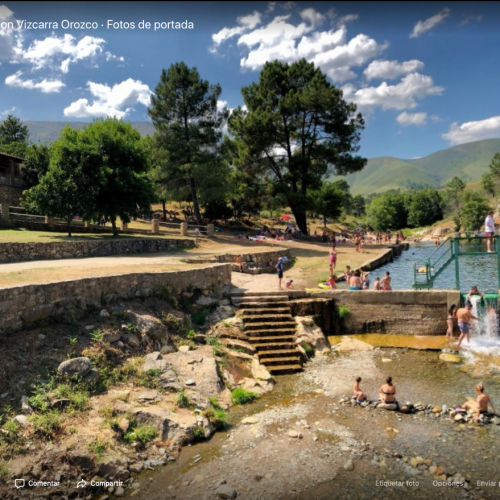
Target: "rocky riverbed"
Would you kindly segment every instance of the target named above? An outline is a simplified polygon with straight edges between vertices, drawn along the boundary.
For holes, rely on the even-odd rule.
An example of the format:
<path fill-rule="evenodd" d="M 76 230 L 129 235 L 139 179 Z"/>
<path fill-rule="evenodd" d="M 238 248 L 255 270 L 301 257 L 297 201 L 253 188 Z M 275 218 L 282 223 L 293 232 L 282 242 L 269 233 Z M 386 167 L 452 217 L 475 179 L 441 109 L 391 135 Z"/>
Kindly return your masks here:
<path fill-rule="evenodd" d="M 365 346 L 366 350 L 354 350 L 316 358 L 309 363 L 304 373 L 279 378 L 274 391 L 257 402 L 233 413 L 232 424 L 225 433 L 217 434 L 208 442 L 185 448 L 177 462 L 140 479 L 142 497 L 153 500 L 162 498 L 183 499 L 236 498 L 249 499 L 337 499 L 406 498 L 481 499 L 498 498 L 497 456 L 500 451 L 500 426 L 458 422 L 426 409 L 428 404 L 452 406 L 471 391 L 474 381 L 457 367 L 439 360 L 439 353 L 380 349 Z M 388 372 L 393 376 L 401 397 L 426 402 L 424 410 L 409 415 L 346 403 L 356 376 L 363 376 L 363 389 L 374 397 Z M 496 482 L 496 487 L 479 483 Z"/>

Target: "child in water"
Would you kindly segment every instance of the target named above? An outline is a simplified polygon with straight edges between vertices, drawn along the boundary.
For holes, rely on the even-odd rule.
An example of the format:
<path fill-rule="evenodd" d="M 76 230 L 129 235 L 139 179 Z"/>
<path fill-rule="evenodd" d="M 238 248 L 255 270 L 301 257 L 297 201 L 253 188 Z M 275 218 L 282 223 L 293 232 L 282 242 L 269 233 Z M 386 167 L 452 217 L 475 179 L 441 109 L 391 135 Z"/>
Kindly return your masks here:
<path fill-rule="evenodd" d="M 367 397 L 361 390 L 360 387 L 360 383 L 363 379 L 360 377 L 355 378 L 355 383 L 353 388 L 355 397 L 356 397 L 356 403 L 360 403 L 368 398 Z"/>

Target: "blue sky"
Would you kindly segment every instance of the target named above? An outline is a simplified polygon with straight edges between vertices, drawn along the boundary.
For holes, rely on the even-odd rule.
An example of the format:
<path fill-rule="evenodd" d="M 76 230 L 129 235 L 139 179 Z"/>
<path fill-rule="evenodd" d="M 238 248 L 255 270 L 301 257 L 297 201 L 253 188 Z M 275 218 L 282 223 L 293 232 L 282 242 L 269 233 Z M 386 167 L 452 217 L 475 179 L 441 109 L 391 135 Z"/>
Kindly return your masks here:
<path fill-rule="evenodd" d="M 180 60 L 197 68 L 203 78 L 222 86 L 221 104 L 233 108 L 242 103 L 240 88 L 258 80 L 260 68 L 268 60 L 279 59 L 291 62 L 303 57 L 321 67 L 332 83 L 343 89 L 345 98 L 356 103 L 366 119 L 366 127 L 361 136 L 361 154 L 368 157 L 393 156 L 404 158 L 420 157 L 456 144 L 500 136 L 500 5 L 496 2 L 142 2 L 4 2 L 0 1 L 0 120 L 10 113 L 24 120 L 91 121 L 93 117 L 111 115 L 134 121 L 148 121 L 147 106 L 163 69 Z M 154 28 L 154 23 L 192 22 L 192 29 Z M 83 28 L 66 27 L 66 23 L 96 23 Z M 151 22 L 151 29 L 139 29 L 140 21 Z M 20 22 L 58 23 L 29 26 Z M 136 29 L 125 29 L 122 23 L 134 23 Z"/>

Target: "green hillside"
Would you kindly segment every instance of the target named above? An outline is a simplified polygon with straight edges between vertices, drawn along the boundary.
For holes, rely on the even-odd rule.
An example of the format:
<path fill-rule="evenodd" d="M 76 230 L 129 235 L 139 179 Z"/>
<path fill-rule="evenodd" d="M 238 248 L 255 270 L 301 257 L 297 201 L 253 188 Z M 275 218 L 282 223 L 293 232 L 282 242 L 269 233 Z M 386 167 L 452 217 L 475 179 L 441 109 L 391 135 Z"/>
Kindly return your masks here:
<path fill-rule="evenodd" d="M 360 172 L 345 177 L 354 194 L 367 195 L 373 193 L 380 193 L 392 189 L 406 190 L 413 185 L 428 185 L 434 187 L 441 187 L 454 177 L 457 176 L 466 182 L 478 181 L 487 170 L 492 158 L 496 152 L 500 152 L 500 139 L 488 139 L 455 146 L 418 159 L 405 160 L 392 157 L 381 157 L 368 159 L 367 166 Z"/>
<path fill-rule="evenodd" d="M 64 126 L 69 125 L 74 128 L 80 129 L 89 123 L 83 122 L 62 122 L 40 121 L 25 121 L 24 124 L 28 126 L 30 134 L 30 140 L 34 143 L 41 143 L 52 142 L 58 139 L 60 132 Z M 154 134 L 154 126 L 149 122 L 131 122 L 132 126 L 136 128 L 142 136 Z"/>

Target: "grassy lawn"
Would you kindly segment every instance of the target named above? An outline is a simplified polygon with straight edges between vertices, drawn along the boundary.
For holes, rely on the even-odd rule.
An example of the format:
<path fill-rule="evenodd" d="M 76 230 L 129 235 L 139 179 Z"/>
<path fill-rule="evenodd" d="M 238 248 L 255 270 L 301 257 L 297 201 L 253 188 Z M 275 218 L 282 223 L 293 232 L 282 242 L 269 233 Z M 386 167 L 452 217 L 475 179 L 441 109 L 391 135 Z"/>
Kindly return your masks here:
<path fill-rule="evenodd" d="M 16 229 L 0 229 L 0 243 L 24 243 L 43 242 L 66 241 L 111 240 L 116 238 L 111 234 L 81 234 L 77 233 L 68 238 L 67 233 L 62 233 L 38 231 L 31 231 L 21 228 Z M 137 239 L 150 238 L 186 239 L 190 237 L 183 237 L 179 234 L 169 233 L 170 234 L 150 235 L 139 234 L 135 235 L 120 235 L 117 237 L 121 239 L 128 238 L 133 238 Z"/>

